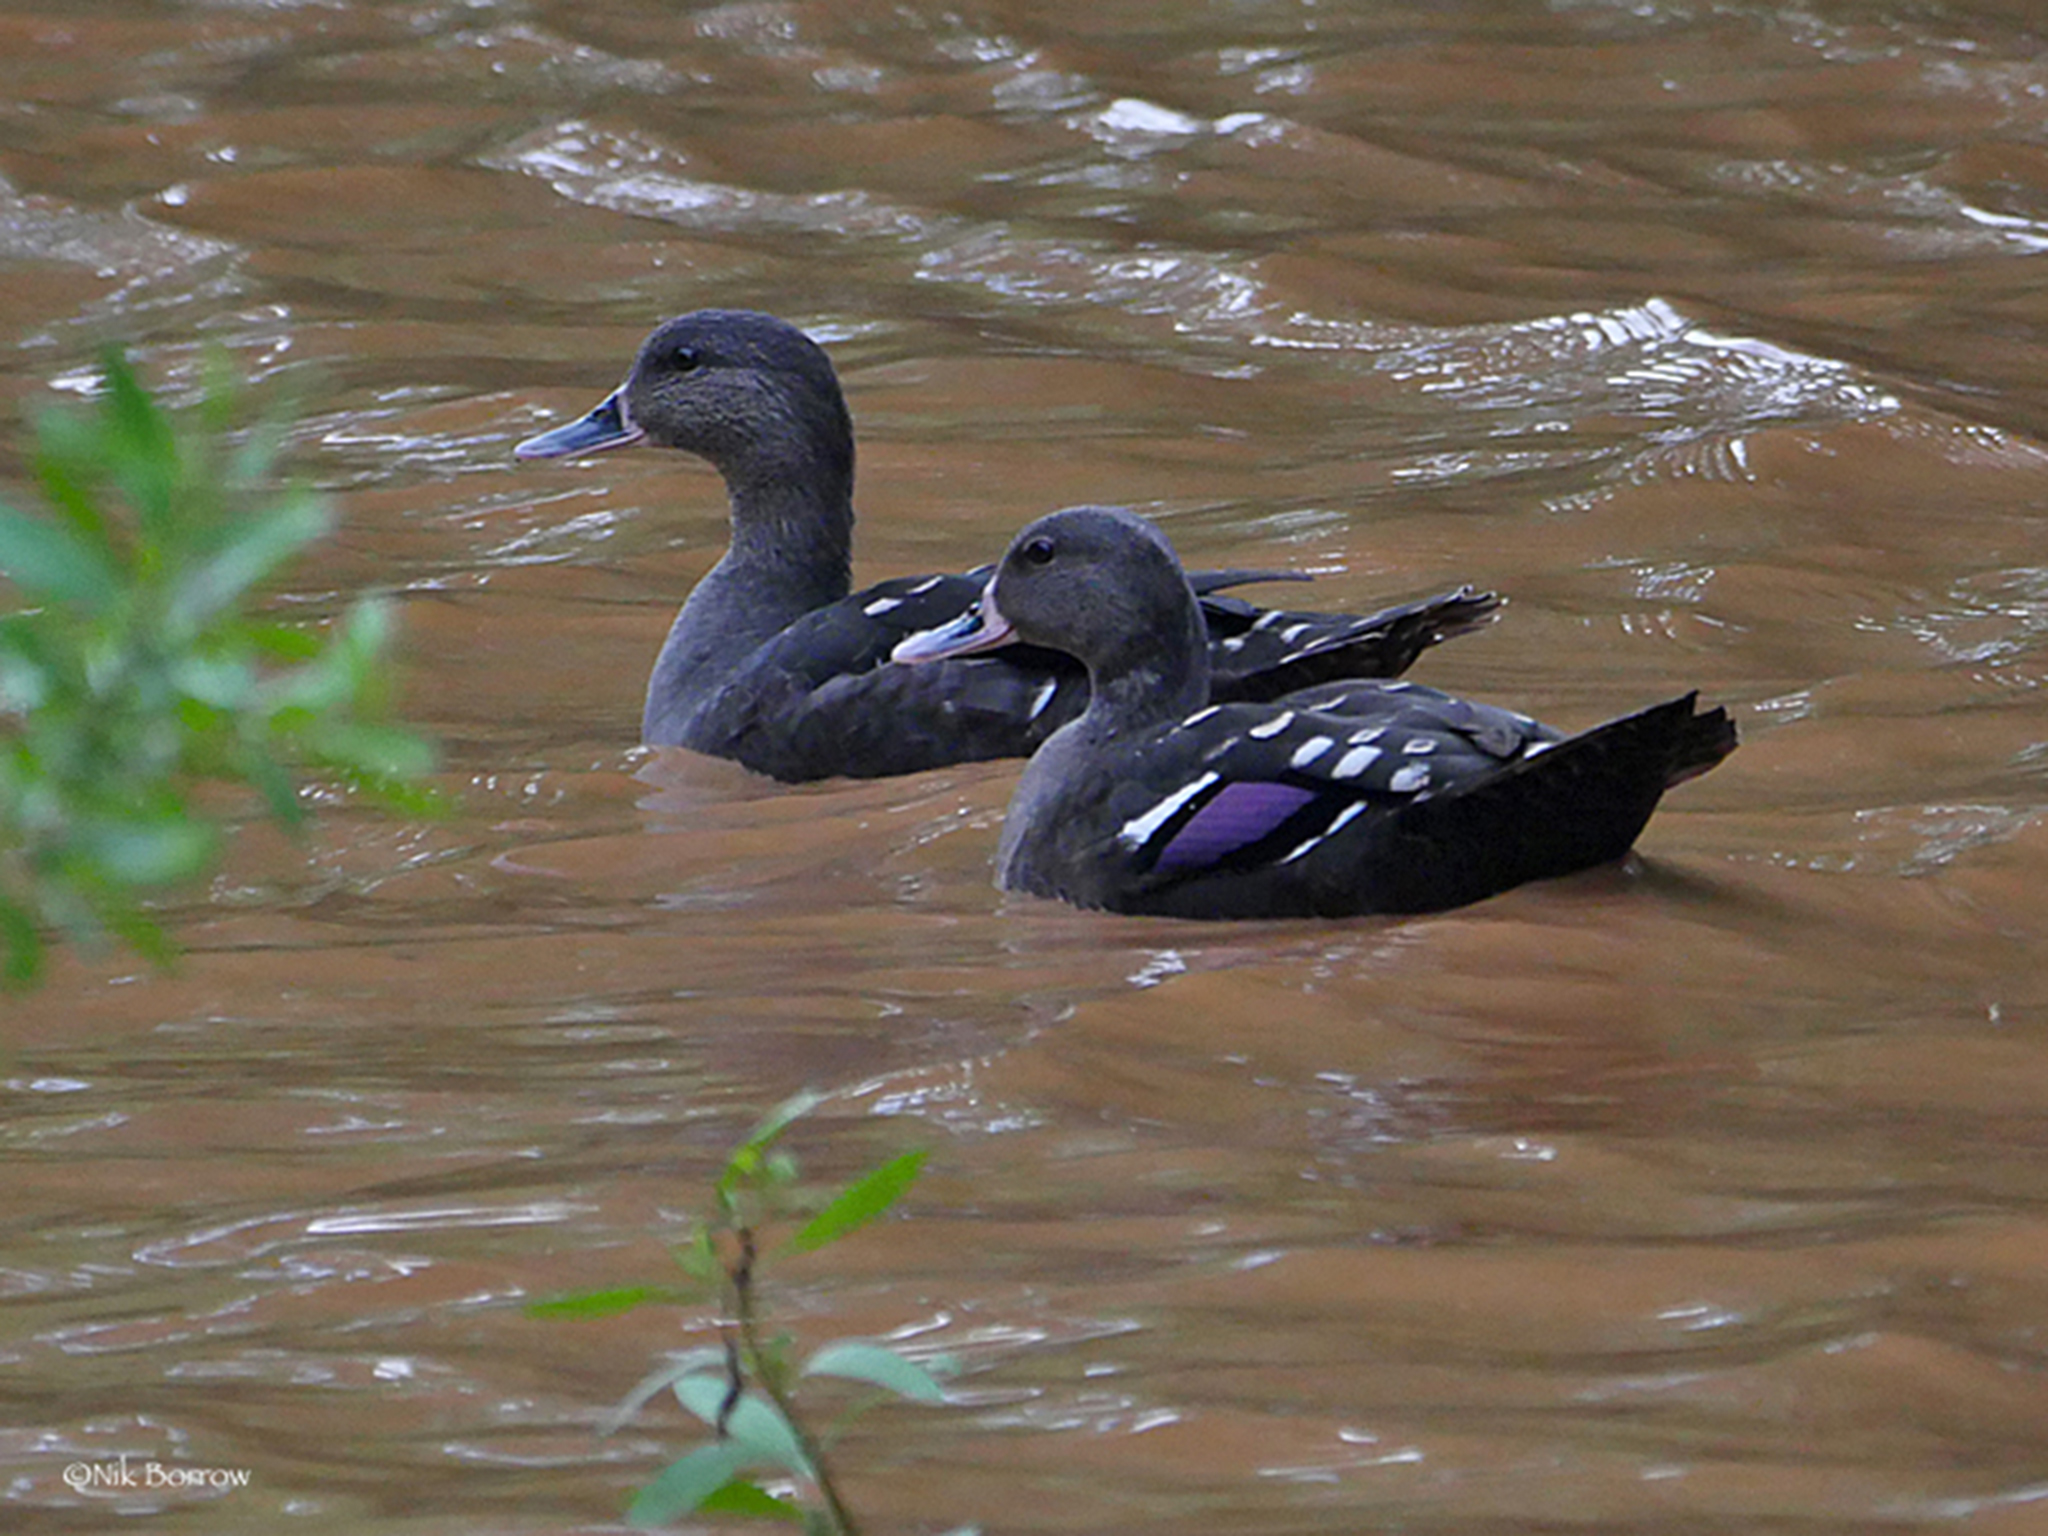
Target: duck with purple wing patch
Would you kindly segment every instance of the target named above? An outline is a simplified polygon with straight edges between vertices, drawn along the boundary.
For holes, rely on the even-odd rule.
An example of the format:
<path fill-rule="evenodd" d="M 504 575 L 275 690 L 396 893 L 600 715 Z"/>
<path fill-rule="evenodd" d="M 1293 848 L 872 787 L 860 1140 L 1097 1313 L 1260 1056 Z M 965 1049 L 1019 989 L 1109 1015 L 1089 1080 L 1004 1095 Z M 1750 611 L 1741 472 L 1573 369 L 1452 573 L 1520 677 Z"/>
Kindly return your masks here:
<path fill-rule="evenodd" d="M 997 859 L 998 885 L 1094 908 L 1207 919 L 1436 911 L 1624 856 L 1668 787 L 1709 770 L 1736 747 L 1736 730 L 1722 709 L 1699 711 L 1692 693 L 1570 737 L 1519 714 L 1399 681 L 1328 682 L 1261 703 L 1212 702 L 1207 643 L 1198 605 L 1169 542 L 1152 524 L 1124 510 L 1081 507 L 1042 517 L 1016 536 L 974 610 L 944 628 L 900 643 L 895 659 L 914 664 L 970 656 L 1019 641 L 1069 652 L 1087 666 L 1092 690 L 1084 713 L 1051 736 L 1027 764 L 1007 812 Z"/>
<path fill-rule="evenodd" d="M 706 310 L 669 320 L 646 339 L 624 384 L 584 417 L 518 444 L 521 459 L 582 455 L 643 441 L 700 455 L 723 475 L 730 505 L 731 547 L 685 601 L 654 666 L 643 715 L 642 739 L 727 757 L 784 781 L 902 774 L 951 763 L 1028 754 L 1086 705 L 1086 671 L 1063 653 L 1030 648 L 914 671 L 885 665 L 896 643 L 971 609 L 987 572 L 898 578 L 850 595 L 854 448 L 851 420 L 829 357 L 796 327 L 755 312 Z M 1398 676 L 1425 648 L 1491 621 L 1500 599 L 1468 588 L 1365 616 L 1265 610 L 1219 591 L 1272 573 L 1220 572 L 1193 576 L 1217 697 L 1262 699 L 1329 678 Z"/>

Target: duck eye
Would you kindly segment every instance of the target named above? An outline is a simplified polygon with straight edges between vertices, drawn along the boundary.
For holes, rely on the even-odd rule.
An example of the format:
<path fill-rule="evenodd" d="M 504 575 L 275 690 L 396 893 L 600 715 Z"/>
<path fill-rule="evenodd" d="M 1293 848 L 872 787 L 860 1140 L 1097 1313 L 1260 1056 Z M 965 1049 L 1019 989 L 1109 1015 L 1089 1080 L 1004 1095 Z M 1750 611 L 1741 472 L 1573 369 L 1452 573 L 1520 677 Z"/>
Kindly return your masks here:
<path fill-rule="evenodd" d="M 1024 562 L 1036 566 L 1045 566 L 1054 559 L 1056 551 L 1054 541 L 1049 537 L 1041 535 L 1033 538 L 1022 545 L 1019 552 Z"/>
<path fill-rule="evenodd" d="M 678 345 L 671 354 L 671 363 L 678 372 L 686 373 L 694 371 L 702 365 L 703 358 L 696 349 L 687 345 Z"/>

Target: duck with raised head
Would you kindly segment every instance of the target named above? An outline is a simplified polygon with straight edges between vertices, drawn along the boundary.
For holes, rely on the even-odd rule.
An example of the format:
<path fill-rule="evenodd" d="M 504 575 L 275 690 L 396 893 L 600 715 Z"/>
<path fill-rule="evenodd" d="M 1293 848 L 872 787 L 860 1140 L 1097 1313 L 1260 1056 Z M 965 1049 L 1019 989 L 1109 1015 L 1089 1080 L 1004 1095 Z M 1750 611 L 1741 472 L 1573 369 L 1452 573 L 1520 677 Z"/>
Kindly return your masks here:
<path fill-rule="evenodd" d="M 1666 789 L 1710 769 L 1736 747 L 1736 731 L 1723 709 L 1699 710 L 1693 693 L 1569 737 L 1524 715 L 1399 681 L 1329 682 L 1264 702 L 1217 702 L 1199 606 L 1169 541 L 1154 525 L 1124 509 L 1085 507 L 1054 513 L 1027 526 L 1010 545 L 975 608 L 943 629 L 902 642 L 894 654 L 903 663 L 952 661 L 1020 642 L 1070 653 L 1089 671 L 1086 710 L 1043 743 L 1024 770 L 1006 814 L 997 856 L 997 885 L 1093 908 L 1200 918 L 1331 916 L 1440 910 L 1617 859 L 1629 851 Z"/>
<path fill-rule="evenodd" d="M 1086 671 L 1061 653 L 1031 648 L 916 670 L 885 665 L 895 644 L 971 609 L 987 571 L 896 578 L 851 594 L 854 429 L 827 353 L 797 328 L 764 313 L 706 309 L 666 321 L 645 340 L 624 383 L 584 417 L 516 445 L 526 460 L 581 455 L 643 441 L 702 456 L 724 477 L 730 506 L 730 547 L 683 604 L 651 673 L 641 729 L 645 742 L 691 747 L 786 781 L 903 774 L 952 763 L 1029 754 L 1086 706 Z M 1236 571 L 1192 576 L 1218 698 L 1265 698 L 1330 678 L 1398 676 L 1427 647 L 1490 622 L 1501 600 L 1471 587 L 1364 616 L 1263 609 L 1220 590 L 1276 574 Z"/>

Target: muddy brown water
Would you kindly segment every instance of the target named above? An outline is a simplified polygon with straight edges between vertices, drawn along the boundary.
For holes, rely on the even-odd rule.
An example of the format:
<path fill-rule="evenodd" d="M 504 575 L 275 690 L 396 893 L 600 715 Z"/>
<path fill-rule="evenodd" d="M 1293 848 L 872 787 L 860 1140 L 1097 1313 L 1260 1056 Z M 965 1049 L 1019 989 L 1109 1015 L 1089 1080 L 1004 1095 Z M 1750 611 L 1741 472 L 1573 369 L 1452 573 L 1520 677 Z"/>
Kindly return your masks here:
<path fill-rule="evenodd" d="M 126 341 L 150 377 L 188 387 L 209 345 L 305 404 L 297 464 L 339 504 L 343 530 L 291 583 L 301 612 L 380 586 L 402 600 L 407 710 L 444 741 L 459 813 L 417 826 L 330 805 L 308 848 L 251 828 L 216 881 L 169 914 L 188 958 L 168 977 L 120 957 L 68 957 L 36 996 L 4 1003 L 0 1525 L 23 1531 L 466 1533 L 612 1529 L 628 1493 L 692 1439 L 673 1408 L 600 1441 L 592 1427 L 659 1350 L 703 1337 L 706 1313 L 542 1325 L 521 1304 L 557 1290 L 659 1278 L 723 1151 L 762 1106 L 807 1083 L 835 1096 L 794 1138 L 821 1178 L 923 1144 L 930 1169 L 899 1220 L 781 1271 L 771 1300 L 799 1338 L 891 1333 L 963 1358 L 953 1406 L 865 1419 L 841 1453 L 855 1503 L 883 1530 L 1811 1533 L 2048 1531 L 2048 814 L 2048 22 L 2033 3 L 1251 4 L 44 3 L 0 9 L 0 403 L 12 416 L 84 387 L 101 344 Z M 633 741 L 642 679 L 678 598 L 721 546 L 717 480 L 671 455 L 515 467 L 511 442 L 596 400 L 654 318 L 709 303 L 775 310 L 830 344 L 861 430 L 861 575 L 968 566 L 1050 506 L 1111 500 L 1158 515 L 1192 561 L 1312 571 L 1320 604 L 1363 605 L 1471 579 L 1511 595 L 1502 624 L 1429 656 L 1417 675 L 1575 727 L 1695 685 L 1739 714 L 1743 750 L 1666 802 L 1631 864 L 1423 920 L 1204 926 L 1084 915 L 991 891 L 987 864 L 1014 765 L 789 790 Z M 246 1473 L 241 1487 L 74 1491 L 65 1468 L 132 1462 Z"/>

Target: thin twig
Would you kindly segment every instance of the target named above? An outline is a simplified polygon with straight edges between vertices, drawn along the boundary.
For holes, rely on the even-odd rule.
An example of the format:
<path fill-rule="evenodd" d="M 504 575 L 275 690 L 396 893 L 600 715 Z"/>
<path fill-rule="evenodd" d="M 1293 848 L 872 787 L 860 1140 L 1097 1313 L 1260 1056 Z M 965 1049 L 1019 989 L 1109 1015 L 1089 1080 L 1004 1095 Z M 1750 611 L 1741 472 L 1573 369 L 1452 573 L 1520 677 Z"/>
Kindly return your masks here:
<path fill-rule="evenodd" d="M 756 1249 L 752 1227 L 744 1224 L 737 1228 L 741 1254 L 727 1272 L 733 1287 L 738 1331 L 754 1379 L 787 1421 L 809 1465 L 835 1531 L 842 1536 L 859 1536 L 858 1527 L 840 1498 L 819 1445 L 798 1416 L 796 1407 L 778 1372 L 771 1368 L 760 1342 L 756 1324 L 752 1280 Z"/>
<path fill-rule="evenodd" d="M 727 1437 L 730 1418 L 742 1398 L 745 1384 L 745 1376 L 740 1349 L 734 1329 L 728 1324 L 721 1327 L 722 1341 L 726 1355 L 727 1390 L 720 1404 L 714 1427 L 716 1435 L 722 1439 Z"/>

